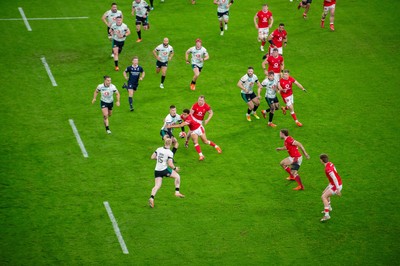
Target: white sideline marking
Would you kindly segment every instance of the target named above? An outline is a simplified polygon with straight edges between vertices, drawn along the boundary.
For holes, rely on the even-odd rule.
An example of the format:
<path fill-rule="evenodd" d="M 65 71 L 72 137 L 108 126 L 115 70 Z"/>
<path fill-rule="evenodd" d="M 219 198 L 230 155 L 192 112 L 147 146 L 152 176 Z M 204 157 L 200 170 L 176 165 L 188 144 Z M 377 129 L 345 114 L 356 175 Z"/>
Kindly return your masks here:
<path fill-rule="evenodd" d="M 84 146 L 77 129 L 75 125 L 73 120 L 71 119 L 69 119 L 69 122 L 72 128 L 74 134 L 77 140 L 79 146 L 80 146 L 83 155 L 86 159 L 88 156 L 88 154 Z"/>
<path fill-rule="evenodd" d="M 51 72 L 49 65 L 48 65 L 46 60 L 45 57 L 42 57 L 41 60 L 45 68 L 50 79 L 53 86 L 57 86 L 57 84 L 54 78 L 54 77 Z"/>
<path fill-rule="evenodd" d="M 113 214 L 110 206 L 108 202 L 107 201 L 103 202 L 113 226 L 115 233 L 116 234 L 121 247 L 124 254 L 129 254 L 129 252 L 126 246 L 122 236 L 119 229 L 117 222 Z"/>
<path fill-rule="evenodd" d="M 12 21 L 25 20 L 29 21 L 30 20 L 72 20 L 83 19 L 87 19 L 90 17 L 56 17 L 52 18 L 24 18 L 26 19 L 20 18 L 0 18 L 0 21 Z"/>
<path fill-rule="evenodd" d="M 26 26 L 28 31 L 32 31 L 32 30 L 26 17 L 22 8 L 20 7 L 18 7 L 18 9 L 24 22 Z"/>

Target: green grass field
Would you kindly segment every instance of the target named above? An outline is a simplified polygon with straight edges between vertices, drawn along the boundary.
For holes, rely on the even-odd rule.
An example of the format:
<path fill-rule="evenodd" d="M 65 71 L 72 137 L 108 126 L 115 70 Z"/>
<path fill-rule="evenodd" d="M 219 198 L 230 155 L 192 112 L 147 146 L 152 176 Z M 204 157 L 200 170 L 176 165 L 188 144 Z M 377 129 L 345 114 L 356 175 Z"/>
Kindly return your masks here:
<path fill-rule="evenodd" d="M 215 5 L 210 1 L 198 0 L 194 7 L 187 1 L 168 0 L 164 3 L 155 0 L 155 10 L 150 14 L 151 30 L 142 33 L 143 42 L 138 44 L 129 1 L 118 3 L 132 32 L 125 44 L 120 61 L 122 70 L 129 65 L 133 56 L 138 56 L 147 74 L 135 95 L 135 113 L 129 112 L 127 92 L 121 89 L 123 72 L 115 72 L 101 16 L 111 5 L 106 1 L 29 1 L 0 2 L 2 13 L 0 23 L 2 54 L 0 62 L 2 81 L 0 183 L 0 265 L 356 265 L 396 265 L 399 260 L 399 198 L 397 189 L 399 138 L 399 52 L 400 37 L 398 26 L 399 1 L 337 1 L 335 32 L 319 28 L 323 0 L 313 0 L 308 20 L 304 21 L 294 2 L 273 0 L 268 1 L 277 26 L 279 22 L 285 22 L 289 41 L 284 53 L 286 66 L 297 80 L 307 88 L 308 95 L 294 87 L 296 114 L 304 126 L 298 129 L 289 115 L 276 114 L 274 120 L 278 128 L 266 128 L 266 120 L 247 122 L 245 118 L 246 107 L 235 84 L 246 72 L 248 66 L 254 66 L 256 75 L 262 78 L 261 57 L 252 18 L 264 2 L 256 0 L 236 0 L 230 11 L 229 31 L 220 37 Z M 190 107 L 202 93 L 213 109 L 214 116 L 206 127 L 208 137 L 222 147 L 223 153 L 219 155 L 209 146 L 201 145 L 207 160 L 200 162 L 192 145 L 186 150 L 182 142 L 175 158 L 181 168 L 183 199 L 174 198 L 173 179 L 166 179 L 156 198 L 156 208 L 150 209 L 147 202 L 154 183 L 153 173 L 155 161 L 149 159 L 153 151 L 162 144 L 158 133 L 172 103 L 180 110 Z M 304 160 L 300 172 L 305 188 L 302 192 L 292 191 L 294 184 L 287 184 L 287 175 L 278 164 L 288 153 L 274 151 L 284 143 L 279 137 L 280 128 L 288 128 L 291 135 L 305 146 L 312 159 Z M 328 183 L 319 160 L 320 153 L 328 153 L 343 178 L 343 197 L 333 197 L 331 220 L 323 224 L 319 222 L 323 208 L 320 195 Z M 103 75 L 110 75 L 122 94 L 121 107 L 115 107 L 109 122 L 113 135 L 105 134 L 98 102 L 91 104 L 94 88 L 103 81 Z M 194 92 L 188 89 L 193 70 L 185 63 L 184 54 L 199 36 L 210 54 Z M 159 89 L 160 76 L 156 75 L 152 51 L 164 37 L 169 37 L 176 54 L 169 66 L 164 90 Z M 123 254 L 104 205 L 108 201 L 130 254 Z M 22 20 L 3 20 L 21 17 L 17 7 L 22 7 L 27 18 L 90 17 L 76 20 L 28 20 L 33 31 L 28 31 Z M 68 120 L 72 118 L 90 157 L 84 159 Z M 45 57 L 59 86 L 53 87 L 40 58 Z"/>

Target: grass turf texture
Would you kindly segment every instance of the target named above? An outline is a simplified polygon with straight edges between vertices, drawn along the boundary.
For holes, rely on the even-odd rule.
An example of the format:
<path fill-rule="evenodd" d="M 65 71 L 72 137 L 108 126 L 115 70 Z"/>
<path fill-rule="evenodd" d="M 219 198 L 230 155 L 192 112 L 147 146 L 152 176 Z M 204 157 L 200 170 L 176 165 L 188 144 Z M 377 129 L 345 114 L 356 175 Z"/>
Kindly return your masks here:
<path fill-rule="evenodd" d="M 336 13 L 336 32 L 319 28 L 321 0 L 312 3 L 308 20 L 304 21 L 294 2 L 272 0 L 268 2 L 275 19 L 274 29 L 282 20 L 289 34 L 288 47 L 284 50 L 285 64 L 293 76 L 309 90 L 307 95 L 295 88 L 295 110 L 304 127 L 297 128 L 290 116 L 275 115 L 276 129 L 267 128 L 265 119 L 248 123 L 245 118 L 246 107 L 235 84 L 251 64 L 261 78 L 261 57 L 252 18 L 263 2 L 257 1 L 236 1 L 231 10 L 229 30 L 220 37 L 215 7 L 210 1 L 199 1 L 194 7 L 187 1 L 155 2 L 155 9 L 150 15 L 151 30 L 142 32 L 143 42 L 137 45 L 134 23 L 130 13 L 130 2 L 118 3 L 132 32 L 126 42 L 120 61 L 121 69 L 130 64 L 132 56 L 138 55 L 147 75 L 135 95 L 135 113 L 129 113 L 126 91 L 122 91 L 121 107 L 116 107 L 110 120 L 111 136 L 105 134 L 98 102 L 91 106 L 92 92 L 108 73 L 119 88 L 123 82 L 122 72 L 114 72 L 104 25 L 100 18 L 112 2 L 43 1 L 1 2 L 2 18 L 19 18 L 18 6 L 22 6 L 27 17 L 54 17 L 89 16 L 86 20 L 29 21 L 33 32 L 28 32 L 22 21 L 0 21 L 2 52 L 1 68 L 2 74 L 1 142 L 0 263 L 14 265 L 70 264 L 200 265 L 322 264 L 328 260 L 331 265 L 390 265 L 399 260 L 398 236 L 399 230 L 396 155 L 399 149 L 398 134 L 400 127 L 398 116 L 399 81 L 397 11 L 400 6 L 398 1 L 338 1 Z M 216 115 L 206 127 L 208 137 L 223 148 L 221 156 L 210 147 L 201 145 L 207 161 L 199 162 L 193 147 L 185 149 L 182 142 L 175 159 L 182 168 L 182 191 L 187 197 L 181 200 L 173 197 L 173 181 L 167 178 L 156 197 L 156 209 L 150 209 L 146 204 L 153 184 L 154 161 L 148 158 L 161 143 L 158 133 L 170 104 L 176 104 L 179 110 L 191 106 L 200 94 L 205 94 Z M 312 159 L 305 160 L 300 171 L 306 190 L 301 192 L 291 191 L 294 184 L 286 185 L 286 174 L 279 166 L 280 160 L 287 156 L 286 152 L 276 153 L 275 148 L 283 145 L 278 133 L 280 128 L 288 128 L 292 136 L 304 144 Z M 320 224 L 322 205 L 320 194 L 327 184 L 318 155 L 327 152 L 343 177 L 343 198 L 333 198 L 332 220 L 324 224 Z M 184 63 L 184 54 L 199 36 L 212 57 L 206 62 L 195 92 L 189 91 L 192 69 Z M 151 52 L 167 35 L 176 53 L 169 66 L 164 90 L 158 89 L 160 77 L 154 73 L 154 59 Z M 102 202 L 109 201 L 130 254 L 123 255 Z M 73 119 L 90 157 L 83 158 L 67 119 Z M 40 59 L 45 57 L 59 86 L 53 88 Z"/>

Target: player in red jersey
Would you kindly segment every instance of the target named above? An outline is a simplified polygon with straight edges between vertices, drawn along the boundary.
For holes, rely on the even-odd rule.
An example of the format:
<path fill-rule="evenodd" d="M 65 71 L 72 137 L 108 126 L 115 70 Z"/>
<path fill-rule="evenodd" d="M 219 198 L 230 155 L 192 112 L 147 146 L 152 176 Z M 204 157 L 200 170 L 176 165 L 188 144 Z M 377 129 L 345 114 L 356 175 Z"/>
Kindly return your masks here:
<path fill-rule="evenodd" d="M 321 21 L 321 28 L 324 28 L 324 25 L 325 19 L 329 11 L 330 17 L 330 30 L 332 31 L 336 30 L 334 28 L 334 18 L 335 12 L 336 0 L 324 0 L 323 7 L 323 11 Z"/>
<path fill-rule="evenodd" d="M 204 95 L 200 95 L 197 102 L 191 107 L 190 114 L 192 114 L 193 117 L 198 120 L 199 124 L 203 122 L 203 119 L 204 121 L 205 126 L 209 122 L 213 115 L 213 112 L 211 108 L 205 101 L 205 97 Z M 205 121 L 204 119 L 206 114 L 207 113 L 209 114 L 207 119 Z"/>
<path fill-rule="evenodd" d="M 286 104 L 286 106 L 285 107 L 281 107 L 282 110 L 284 115 L 286 114 L 286 110 L 290 110 L 291 115 L 293 119 L 294 119 L 297 126 L 301 127 L 302 125 L 297 119 L 297 117 L 294 111 L 294 102 L 292 86 L 293 83 L 305 92 L 307 92 L 305 88 L 297 81 L 293 78 L 294 77 L 289 76 L 289 70 L 283 70 L 283 74 L 282 77 L 279 82 L 278 87 L 283 100 Z"/>
<path fill-rule="evenodd" d="M 258 11 L 255 15 L 254 18 L 254 22 L 255 26 L 258 31 L 258 40 L 262 42 L 262 44 L 260 48 L 261 51 L 264 51 L 264 47 L 266 42 L 266 40 L 269 34 L 269 28 L 271 28 L 273 24 L 273 17 L 272 13 L 268 10 L 268 6 L 269 5 L 265 4 L 262 6 L 262 10 Z"/>
<path fill-rule="evenodd" d="M 203 120 L 205 125 L 209 122 L 213 115 L 213 112 L 211 108 L 205 101 L 205 97 L 204 95 L 200 95 L 197 102 L 191 107 L 190 113 L 195 119 L 198 123 L 203 124 Z M 186 137 L 185 145 L 186 149 L 188 146 L 188 142 L 190 137 L 191 131 L 189 131 Z M 204 121 L 205 116 L 208 112 L 208 118 Z"/>
<path fill-rule="evenodd" d="M 307 14 L 310 8 L 310 6 L 312 2 L 312 0 L 303 0 L 299 3 L 298 8 L 298 9 L 303 8 L 301 7 L 305 8 L 305 10 L 303 14 L 303 18 L 306 19 L 307 19 Z"/>
<path fill-rule="evenodd" d="M 192 116 L 189 109 L 184 109 L 182 114 L 181 117 L 184 121 L 181 124 L 177 125 L 170 125 L 166 127 L 172 128 L 176 128 L 184 126 L 188 126 L 191 132 L 191 137 L 194 144 L 194 146 L 199 155 L 199 159 L 201 162 L 205 158 L 198 143 L 198 139 L 200 136 L 200 138 L 203 142 L 204 143 L 213 147 L 217 150 L 218 153 L 222 153 L 222 151 L 220 147 L 213 142 L 207 139 L 205 130 L 201 123 L 200 123 L 195 120 L 198 120 Z"/>
<path fill-rule="evenodd" d="M 324 205 L 324 217 L 319 221 L 323 222 L 329 220 L 330 218 L 329 212 L 333 210 L 332 209 L 330 203 L 330 197 L 334 195 L 336 195 L 341 196 L 342 184 L 342 180 L 335 167 L 334 164 L 329 161 L 328 155 L 324 154 L 320 154 L 320 160 L 323 165 L 324 163 L 325 169 L 325 174 L 329 181 L 329 185 L 327 187 L 323 192 L 321 197 Z"/>
<path fill-rule="evenodd" d="M 265 59 L 262 64 L 262 68 L 263 68 L 266 75 L 268 75 L 268 72 L 273 71 L 274 73 L 274 79 L 278 82 L 279 82 L 281 75 L 280 77 L 281 71 L 285 70 L 284 69 L 284 61 L 283 57 L 279 54 L 278 48 L 273 48 L 272 50 L 272 54 L 270 55 L 267 54 Z M 268 63 L 268 69 L 265 68 Z"/>
<path fill-rule="evenodd" d="M 281 161 L 280 164 L 286 172 L 288 172 L 290 176 L 286 179 L 290 181 L 295 180 L 298 184 L 298 186 L 292 190 L 305 190 L 301 180 L 299 174 L 298 176 L 298 171 L 302 162 L 302 156 L 298 149 L 299 147 L 307 159 L 311 158 L 310 157 L 301 143 L 293 139 L 289 134 L 288 129 L 280 129 L 280 138 L 284 140 L 284 146 L 276 148 L 277 151 L 288 150 L 289 156 Z M 288 167 L 291 166 L 291 168 Z"/>
<path fill-rule="evenodd" d="M 269 50 L 270 54 L 272 54 L 274 48 L 277 48 L 280 55 L 284 54 L 283 53 L 283 46 L 285 46 L 286 48 L 287 42 L 287 32 L 284 27 L 284 23 L 280 23 L 278 28 L 273 31 L 268 37 L 267 41 L 271 44 Z"/>

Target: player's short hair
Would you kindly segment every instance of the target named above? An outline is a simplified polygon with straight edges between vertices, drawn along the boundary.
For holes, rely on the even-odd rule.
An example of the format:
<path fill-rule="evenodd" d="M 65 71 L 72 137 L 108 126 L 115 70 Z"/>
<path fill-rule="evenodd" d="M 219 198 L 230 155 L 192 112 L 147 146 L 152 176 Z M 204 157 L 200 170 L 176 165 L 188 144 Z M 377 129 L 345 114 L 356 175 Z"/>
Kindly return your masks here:
<path fill-rule="evenodd" d="M 202 43 L 202 40 L 199 38 L 198 38 L 194 41 L 197 43 L 198 42 Z"/>
<path fill-rule="evenodd" d="M 176 106 L 174 105 L 170 105 L 170 109 L 176 108 Z"/>
<path fill-rule="evenodd" d="M 251 65 L 250 67 L 249 65 L 248 70 L 250 69 L 254 70 L 254 69 Z"/>
<path fill-rule="evenodd" d="M 273 52 L 276 52 L 274 51 L 278 52 L 279 51 L 278 48 L 273 48 Z"/>
<path fill-rule="evenodd" d="M 266 3 L 262 5 L 263 7 L 266 6 L 268 7 L 268 3 L 267 5 Z"/>
<path fill-rule="evenodd" d="M 268 74 L 269 75 L 273 75 L 276 74 L 272 71 L 269 71 Z"/>
<path fill-rule="evenodd" d="M 329 162 L 329 159 L 327 154 L 321 154 L 320 157 L 321 160 L 325 163 Z"/>
<path fill-rule="evenodd" d="M 111 5 L 111 6 L 116 5 L 117 5 L 114 1 Z"/>
<path fill-rule="evenodd" d="M 165 144 L 165 146 L 170 146 L 172 143 L 172 139 L 170 138 L 166 138 L 164 142 Z"/>
<path fill-rule="evenodd" d="M 122 16 L 117 16 L 116 19 L 122 19 Z"/>
<path fill-rule="evenodd" d="M 291 72 L 287 69 L 285 69 L 281 72 L 286 73 L 290 74 L 289 73 Z"/>
<path fill-rule="evenodd" d="M 102 77 L 104 78 L 105 81 L 107 79 L 111 77 L 107 75 L 106 75 Z"/>
<path fill-rule="evenodd" d="M 134 56 L 132 59 L 132 60 L 137 59 L 138 59 L 138 56 Z"/>
<path fill-rule="evenodd" d="M 288 129 L 282 129 L 279 131 L 285 135 L 285 136 L 289 136 L 289 132 Z"/>
<path fill-rule="evenodd" d="M 185 109 L 184 108 L 183 113 L 190 114 L 190 110 L 189 109 Z"/>
<path fill-rule="evenodd" d="M 200 95 L 199 98 L 205 99 L 205 96 L 204 95 Z"/>
<path fill-rule="evenodd" d="M 285 26 L 284 23 L 280 23 L 279 26 Z"/>

